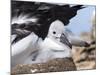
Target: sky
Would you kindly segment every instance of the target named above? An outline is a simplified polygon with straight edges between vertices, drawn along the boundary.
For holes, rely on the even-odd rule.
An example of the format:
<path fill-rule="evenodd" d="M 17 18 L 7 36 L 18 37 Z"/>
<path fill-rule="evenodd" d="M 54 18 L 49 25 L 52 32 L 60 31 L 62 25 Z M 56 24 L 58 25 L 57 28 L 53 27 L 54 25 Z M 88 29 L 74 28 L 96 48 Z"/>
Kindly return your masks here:
<path fill-rule="evenodd" d="M 78 35 L 82 32 L 89 32 L 90 31 L 92 26 L 91 19 L 92 16 L 95 9 L 95 6 L 94 6 L 88 5 L 90 6 L 85 6 L 87 7 L 78 11 L 76 16 L 75 17 L 71 19 L 69 25 L 67 26 L 66 27 L 72 31 L 75 35 Z"/>

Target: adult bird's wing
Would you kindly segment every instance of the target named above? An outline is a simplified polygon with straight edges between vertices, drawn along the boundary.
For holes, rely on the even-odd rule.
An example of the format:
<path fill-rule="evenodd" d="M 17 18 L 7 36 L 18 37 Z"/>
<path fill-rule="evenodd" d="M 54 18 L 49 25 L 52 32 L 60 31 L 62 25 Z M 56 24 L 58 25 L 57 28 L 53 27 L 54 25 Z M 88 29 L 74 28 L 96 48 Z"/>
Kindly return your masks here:
<path fill-rule="evenodd" d="M 39 2 L 33 2 L 17 1 L 12 1 L 11 4 L 12 7 L 11 8 L 11 34 L 14 35 L 16 34 L 17 36 L 15 40 L 12 42 L 16 42 L 15 43 L 25 37 L 29 35 L 31 33 L 28 33 L 30 32 L 34 32 L 37 36 L 43 39 L 45 39 L 46 35 L 47 36 L 49 28 L 51 23 L 57 19 L 61 20 L 64 24 L 65 25 L 67 25 L 69 23 L 70 19 L 74 17 L 77 13 L 78 10 L 83 8 L 83 6 L 79 5 L 78 5 L 71 7 L 70 5 L 66 4 L 67 5 L 63 4 L 65 5 L 61 4 L 63 5 L 58 4 L 54 4 Z M 26 34 L 21 33 L 25 30 L 30 31 L 28 32 L 26 32 L 24 33 Z M 15 30 L 18 29 L 21 31 L 18 33 L 16 32 L 19 32 Z M 21 34 L 21 35 L 19 34 L 20 32 Z M 21 36 L 22 35 L 24 36 Z"/>

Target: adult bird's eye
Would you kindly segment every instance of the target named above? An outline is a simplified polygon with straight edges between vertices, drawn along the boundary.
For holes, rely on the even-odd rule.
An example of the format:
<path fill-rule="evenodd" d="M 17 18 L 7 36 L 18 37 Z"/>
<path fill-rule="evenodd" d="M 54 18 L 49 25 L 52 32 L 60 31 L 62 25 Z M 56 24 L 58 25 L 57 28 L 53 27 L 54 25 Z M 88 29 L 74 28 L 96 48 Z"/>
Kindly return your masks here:
<path fill-rule="evenodd" d="M 56 34 L 55 30 L 53 33 L 54 34 Z"/>

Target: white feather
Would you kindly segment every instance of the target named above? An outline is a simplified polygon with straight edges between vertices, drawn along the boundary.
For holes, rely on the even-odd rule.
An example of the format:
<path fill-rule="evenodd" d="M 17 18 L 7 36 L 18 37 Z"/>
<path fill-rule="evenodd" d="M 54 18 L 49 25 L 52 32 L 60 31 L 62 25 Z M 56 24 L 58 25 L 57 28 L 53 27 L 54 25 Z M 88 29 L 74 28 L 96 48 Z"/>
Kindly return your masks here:
<path fill-rule="evenodd" d="M 48 38 L 47 36 L 44 41 L 39 44 L 40 46 L 39 45 L 40 50 L 39 50 L 37 55 L 36 56 L 34 61 L 32 61 L 32 58 L 34 58 L 35 53 L 34 53 L 30 56 L 29 57 L 26 61 L 25 64 L 39 63 L 43 63 L 47 62 L 47 61 L 52 59 L 59 58 L 71 57 L 71 49 L 67 46 L 60 42 L 60 36 L 57 35 L 61 35 L 64 29 L 64 24 L 59 20 L 54 21 L 53 23 L 51 23 L 48 34 Z M 53 31 L 57 32 L 55 33 L 57 34 L 53 34 Z"/>
<path fill-rule="evenodd" d="M 32 18 L 34 17 L 30 18 L 29 17 L 28 19 L 29 15 L 24 15 L 22 14 L 18 17 L 16 17 L 16 16 L 12 18 L 11 24 L 13 25 L 14 23 L 21 24 L 31 22 L 37 22 L 38 19 L 36 17 Z"/>
<path fill-rule="evenodd" d="M 23 63 L 32 52 L 36 51 L 38 47 L 37 47 L 36 43 L 37 45 L 37 41 L 38 37 L 33 33 L 30 34 L 30 35 L 24 38 L 13 45 L 12 46 L 12 66 L 16 66 L 15 65 Z"/>

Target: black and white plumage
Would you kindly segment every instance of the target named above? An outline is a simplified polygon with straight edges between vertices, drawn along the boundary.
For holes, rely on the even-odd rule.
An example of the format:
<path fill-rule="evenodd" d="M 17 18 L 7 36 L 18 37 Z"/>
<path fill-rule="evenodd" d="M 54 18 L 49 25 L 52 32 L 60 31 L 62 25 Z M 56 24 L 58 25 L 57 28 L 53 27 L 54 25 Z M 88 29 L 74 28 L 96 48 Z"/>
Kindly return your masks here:
<path fill-rule="evenodd" d="M 69 23 L 70 19 L 74 17 L 77 13 L 78 10 L 83 8 L 82 5 L 78 5 L 71 7 L 68 5 L 62 5 L 52 4 L 42 3 L 30 2 L 16 1 L 12 1 L 12 11 L 11 16 L 12 14 L 11 27 L 12 32 L 11 30 L 12 40 L 11 38 L 12 46 L 12 66 L 17 65 L 15 64 L 25 63 L 29 63 L 32 62 L 33 64 L 32 58 L 37 57 L 35 56 L 39 54 L 37 53 L 41 53 L 39 57 L 41 57 L 41 54 L 45 55 L 43 54 L 45 53 L 41 51 L 43 50 L 44 52 L 44 48 L 40 51 L 39 51 L 42 45 L 40 45 L 40 43 L 44 43 L 48 36 L 49 30 L 50 27 L 53 22 L 58 21 L 62 24 L 60 25 L 67 25 Z M 65 44 L 66 43 L 68 47 L 66 48 L 69 48 L 67 53 L 71 51 L 69 51 L 71 48 L 71 44 L 70 44 L 68 39 L 66 38 Z M 62 47 L 63 45 L 64 44 L 60 43 L 64 41 L 60 39 L 58 39 L 60 41 L 59 43 L 61 44 L 61 49 L 59 50 L 65 50 Z M 51 47 L 46 49 L 49 50 L 46 52 L 49 53 L 51 52 L 51 57 L 53 53 L 50 48 L 53 48 L 50 46 Z M 56 57 L 56 54 L 54 54 L 55 58 L 58 57 L 58 56 L 61 57 L 67 56 L 66 55 L 62 56 L 59 56 L 59 53 Z M 51 39 L 51 41 L 56 44 L 58 43 L 54 42 Z M 53 51 L 57 51 L 54 46 L 53 46 L 55 50 Z M 55 45 L 58 47 L 60 47 L 60 45 Z M 60 38 L 62 32 L 61 32 L 59 38 Z M 27 60 L 31 60 L 28 62 L 27 61 Z M 48 37 L 50 38 L 52 35 Z M 59 30 L 60 29 L 56 30 L 59 31 Z M 57 37 L 58 38 L 57 36 L 56 39 L 57 41 Z M 63 52 L 64 53 L 67 51 Z M 70 57 L 70 52 L 69 55 Z M 62 31 L 62 29 L 60 30 Z M 46 46 L 44 47 L 46 48 Z"/>
<path fill-rule="evenodd" d="M 28 56 L 33 52 L 37 51 L 38 49 L 37 50 L 38 47 L 37 42 L 38 44 L 37 40 L 38 38 L 34 33 L 30 33 L 32 34 L 28 34 L 30 35 L 22 39 L 16 43 L 12 45 L 12 51 L 11 49 L 12 53 L 12 58 L 11 56 L 12 61 L 11 59 L 12 65 L 11 63 L 12 67 L 13 67 L 18 64 L 20 64 L 24 63 L 24 61 L 28 58 L 26 57 L 30 57 Z"/>
<path fill-rule="evenodd" d="M 83 6 L 82 5 L 78 5 L 71 7 L 69 6 L 71 5 L 60 5 L 54 4 L 42 3 L 30 2 L 16 1 L 12 1 L 12 18 L 11 25 L 12 23 L 11 27 L 12 31 L 11 32 L 12 36 L 13 34 L 17 34 L 16 39 L 14 41 L 16 42 L 29 34 L 31 32 L 27 33 L 27 32 L 24 34 L 25 31 L 24 30 L 33 32 L 37 35 L 43 39 L 45 39 L 46 35 L 47 37 L 49 26 L 50 28 L 50 24 L 57 19 L 63 22 L 65 26 L 66 25 L 69 23 L 70 19 L 74 17 L 77 13 L 78 10 L 83 8 Z M 17 29 L 20 29 L 21 30 L 20 34 Z"/>
<path fill-rule="evenodd" d="M 29 56 L 24 63 L 25 64 L 40 63 L 45 63 L 50 60 L 58 58 L 63 58 L 68 57 L 66 58 L 71 58 L 71 49 L 67 44 L 63 44 L 60 40 L 60 38 L 64 30 L 64 24 L 59 20 L 57 20 L 52 23 L 51 24 L 49 29 L 48 34 L 44 41 L 40 42 L 39 45 L 40 50 L 36 51 L 38 52 L 31 53 L 33 54 Z M 68 42 L 70 41 L 65 41 Z"/>
<path fill-rule="evenodd" d="M 71 49 L 68 44 L 63 44 L 60 40 L 60 38 L 62 34 L 64 31 L 64 24 L 59 20 L 54 21 L 51 25 L 50 25 L 47 37 L 43 40 L 34 34 L 33 32 L 26 37 L 16 43 L 12 45 L 12 66 L 15 66 L 17 64 L 22 64 L 22 63 L 26 64 L 39 63 L 43 63 L 48 61 L 49 60 L 56 58 L 72 57 L 71 56 Z M 68 42 L 70 41 L 66 40 L 64 41 Z"/>

